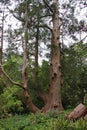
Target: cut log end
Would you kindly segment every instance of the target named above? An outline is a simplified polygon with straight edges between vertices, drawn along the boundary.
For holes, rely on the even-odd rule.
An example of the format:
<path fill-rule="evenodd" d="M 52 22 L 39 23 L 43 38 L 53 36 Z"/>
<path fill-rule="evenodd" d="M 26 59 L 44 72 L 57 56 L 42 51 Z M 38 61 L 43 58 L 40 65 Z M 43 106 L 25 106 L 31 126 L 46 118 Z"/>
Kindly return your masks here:
<path fill-rule="evenodd" d="M 87 113 L 87 109 L 81 102 L 68 116 L 68 117 L 66 118 L 71 119 L 73 120 L 78 119 L 85 116 Z"/>

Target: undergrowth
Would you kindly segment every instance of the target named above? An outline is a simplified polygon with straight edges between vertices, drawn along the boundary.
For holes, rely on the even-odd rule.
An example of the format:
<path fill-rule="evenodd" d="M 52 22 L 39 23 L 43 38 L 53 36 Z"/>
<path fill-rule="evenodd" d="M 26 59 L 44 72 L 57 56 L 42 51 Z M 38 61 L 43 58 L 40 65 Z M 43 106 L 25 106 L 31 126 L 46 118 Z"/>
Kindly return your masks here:
<path fill-rule="evenodd" d="M 67 114 L 63 112 L 58 114 L 56 114 L 51 112 L 49 113 L 44 115 L 44 114 L 39 113 L 35 114 L 23 115 L 17 115 L 6 118 L 0 119 L 0 130 L 86 130 L 87 128 L 87 122 L 85 120 L 81 119 L 78 120 L 73 122 L 74 121 L 71 121 L 65 118 L 65 114 Z"/>

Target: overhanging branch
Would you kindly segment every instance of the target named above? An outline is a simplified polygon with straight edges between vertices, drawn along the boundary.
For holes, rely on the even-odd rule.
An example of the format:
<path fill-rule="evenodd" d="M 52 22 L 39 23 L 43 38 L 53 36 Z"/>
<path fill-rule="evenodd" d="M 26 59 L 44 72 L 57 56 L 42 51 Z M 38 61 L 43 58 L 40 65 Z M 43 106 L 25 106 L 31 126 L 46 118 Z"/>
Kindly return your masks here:
<path fill-rule="evenodd" d="M 4 69 L 0 63 L 0 67 L 3 73 L 11 83 L 20 87 L 24 89 L 23 85 L 17 82 L 16 82 L 10 78 L 8 74 L 4 71 Z"/>

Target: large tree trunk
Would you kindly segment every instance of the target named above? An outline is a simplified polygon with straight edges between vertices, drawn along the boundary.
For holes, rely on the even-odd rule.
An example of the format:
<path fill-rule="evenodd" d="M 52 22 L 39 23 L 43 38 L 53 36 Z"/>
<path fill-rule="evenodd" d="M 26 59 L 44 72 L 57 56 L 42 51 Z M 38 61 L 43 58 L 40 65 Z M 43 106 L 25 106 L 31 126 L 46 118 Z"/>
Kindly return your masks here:
<path fill-rule="evenodd" d="M 49 99 L 46 105 L 42 110 L 44 112 L 54 109 L 59 111 L 62 110 L 63 110 L 63 108 L 61 100 L 61 73 L 60 66 L 61 68 L 60 63 L 60 36 L 59 21 L 59 13 L 58 6 L 58 2 L 57 0 L 53 0 L 56 2 L 54 2 L 55 6 L 54 8 L 55 8 L 53 16 L 53 27 L 52 42 L 52 52 L 51 57 L 50 72 L 50 84 L 49 95 Z"/>

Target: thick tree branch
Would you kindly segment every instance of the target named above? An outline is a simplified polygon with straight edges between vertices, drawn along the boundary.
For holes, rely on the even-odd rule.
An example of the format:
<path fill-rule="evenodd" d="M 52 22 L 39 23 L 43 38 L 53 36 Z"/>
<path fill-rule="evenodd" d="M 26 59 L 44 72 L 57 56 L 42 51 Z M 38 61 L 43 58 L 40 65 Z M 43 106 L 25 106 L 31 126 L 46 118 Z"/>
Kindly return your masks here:
<path fill-rule="evenodd" d="M 1 67 L 2 72 L 12 84 L 16 85 L 24 89 L 23 85 L 17 82 L 16 82 L 9 77 L 9 76 L 4 70 L 1 64 L 0 65 L 0 69 Z"/>

